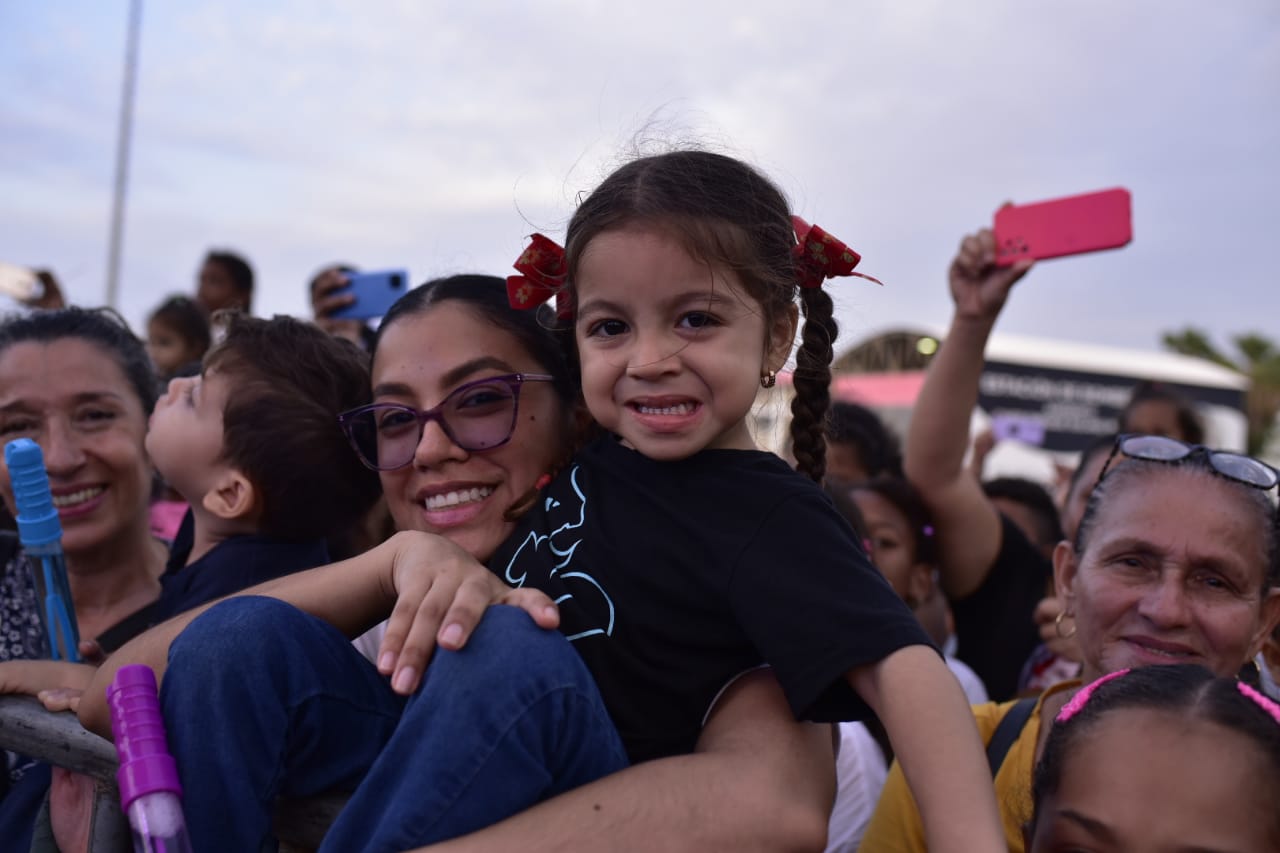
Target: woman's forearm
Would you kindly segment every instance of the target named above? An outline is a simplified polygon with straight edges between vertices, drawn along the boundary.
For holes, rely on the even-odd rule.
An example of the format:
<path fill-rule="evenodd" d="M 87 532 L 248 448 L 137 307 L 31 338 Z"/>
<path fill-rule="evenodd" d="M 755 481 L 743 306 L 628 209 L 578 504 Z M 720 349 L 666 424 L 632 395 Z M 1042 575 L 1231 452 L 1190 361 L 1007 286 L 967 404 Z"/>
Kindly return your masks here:
<path fill-rule="evenodd" d="M 442 853 L 528 849 L 543 851 L 752 851 L 823 850 L 835 786 L 831 726 L 796 723 L 772 673 L 760 672 L 739 680 L 721 701 L 704 730 L 694 754 L 646 762 L 557 797 L 487 829 L 425 849 Z"/>

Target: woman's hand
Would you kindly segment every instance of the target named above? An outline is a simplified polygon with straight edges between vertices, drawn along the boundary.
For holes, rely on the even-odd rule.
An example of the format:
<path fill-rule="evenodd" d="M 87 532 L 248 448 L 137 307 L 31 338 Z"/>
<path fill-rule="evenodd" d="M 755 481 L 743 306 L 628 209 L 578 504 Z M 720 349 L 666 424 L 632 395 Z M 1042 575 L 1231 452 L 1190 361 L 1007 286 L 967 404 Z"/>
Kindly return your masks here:
<path fill-rule="evenodd" d="M 560 614 L 551 599 L 539 590 L 509 588 L 467 552 L 442 536 L 404 531 L 391 539 L 394 549 L 390 579 L 396 602 L 379 649 L 377 667 L 381 673 L 392 677 L 392 689 L 405 696 L 414 692 L 436 645 L 449 650 L 460 650 L 490 604 L 505 604 L 523 608 L 541 628 L 556 629 Z"/>
<path fill-rule="evenodd" d="M 74 691 L 77 695 L 87 687 L 97 669 L 92 665 L 44 660 L 16 660 L 0 662 L 0 694 L 24 694 L 44 698 L 42 694 L 63 689 Z M 68 701 L 58 697 L 54 702 L 50 710 L 66 710 Z"/>
<path fill-rule="evenodd" d="M 331 268 L 320 273 L 311 284 L 310 295 L 315 324 L 329 334 L 347 339 L 358 345 L 363 344 L 361 339 L 364 328 L 364 320 L 337 318 L 332 316 L 334 312 L 355 303 L 355 296 L 345 289 L 349 282 L 349 276 L 338 268 Z"/>
<path fill-rule="evenodd" d="M 950 290 L 956 307 L 956 318 L 985 320 L 993 323 L 1002 308 L 1013 285 L 1031 269 L 1033 261 L 1021 260 L 1009 266 L 996 267 L 996 247 L 994 235 L 990 229 L 983 229 L 976 233 L 965 237 L 949 271 Z"/>

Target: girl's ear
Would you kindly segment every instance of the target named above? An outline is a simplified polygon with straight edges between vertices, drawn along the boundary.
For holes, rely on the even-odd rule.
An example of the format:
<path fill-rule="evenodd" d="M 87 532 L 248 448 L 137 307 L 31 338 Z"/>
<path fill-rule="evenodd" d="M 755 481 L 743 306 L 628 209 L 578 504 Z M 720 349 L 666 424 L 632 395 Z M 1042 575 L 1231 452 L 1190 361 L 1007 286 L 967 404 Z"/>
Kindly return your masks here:
<path fill-rule="evenodd" d="M 795 343 L 799 318 L 799 306 L 793 302 L 786 305 L 786 310 L 779 313 L 768 332 L 764 367 L 765 371 L 779 372 L 785 365 Z"/>

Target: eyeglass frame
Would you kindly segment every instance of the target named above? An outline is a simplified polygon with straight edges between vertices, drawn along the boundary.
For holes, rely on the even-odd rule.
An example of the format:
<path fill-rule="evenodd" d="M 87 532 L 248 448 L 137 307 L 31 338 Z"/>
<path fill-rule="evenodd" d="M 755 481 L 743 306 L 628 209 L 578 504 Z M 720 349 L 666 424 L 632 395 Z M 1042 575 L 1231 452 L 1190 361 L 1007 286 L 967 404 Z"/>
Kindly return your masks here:
<path fill-rule="evenodd" d="M 1209 470 L 1216 475 L 1252 488 L 1267 492 L 1280 486 L 1280 471 L 1266 462 L 1244 454 L 1211 448 L 1202 444 L 1193 444 L 1166 436 L 1140 433 L 1127 433 L 1118 435 L 1094 485 L 1095 489 L 1101 484 L 1117 455 L 1122 453 L 1125 457 L 1139 461 L 1176 465 L 1202 454 Z M 1182 456 L 1166 459 L 1137 455 L 1123 449 L 1124 442 L 1138 438 L 1155 439 L 1177 445 L 1186 451 Z M 1264 485 L 1241 478 L 1220 468 L 1214 460 L 1223 456 L 1246 461 L 1260 467 L 1271 474 L 1271 484 Z"/>
<path fill-rule="evenodd" d="M 374 463 L 366 457 L 353 433 L 353 425 L 356 418 L 371 412 L 394 410 L 406 412 L 412 415 L 417 422 L 418 432 L 414 447 L 421 443 L 427 423 L 435 421 L 449 440 L 458 447 L 470 453 L 490 451 L 507 444 L 513 435 L 518 418 L 520 391 L 525 382 L 555 382 L 555 377 L 544 374 L 513 373 L 484 377 L 466 382 L 454 388 L 435 406 L 425 410 L 420 410 L 407 404 L 388 402 L 366 404 L 339 414 L 337 419 L 349 443 L 362 463 L 374 471 L 391 471 L 406 467 L 413 463 L 413 454 L 404 462 L 394 466 L 384 467 Z M 506 435 L 501 441 L 481 448 L 469 447 L 460 440 L 443 415 L 444 410 L 456 396 L 472 388 L 493 383 L 506 384 L 512 393 L 512 407 L 511 420 Z"/>

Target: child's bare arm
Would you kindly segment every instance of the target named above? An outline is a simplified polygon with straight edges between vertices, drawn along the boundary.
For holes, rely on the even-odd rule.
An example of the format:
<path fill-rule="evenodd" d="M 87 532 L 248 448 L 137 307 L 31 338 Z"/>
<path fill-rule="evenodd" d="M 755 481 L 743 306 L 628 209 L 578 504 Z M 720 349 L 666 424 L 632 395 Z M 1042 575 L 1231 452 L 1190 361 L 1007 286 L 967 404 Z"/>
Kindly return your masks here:
<path fill-rule="evenodd" d="M 60 688 L 83 689 L 92 678 L 94 669 L 91 665 L 48 660 L 13 660 L 0 663 L 0 694 L 23 694 L 35 696 L 45 691 Z"/>
<path fill-rule="evenodd" d="M 850 671 L 849 683 L 877 713 L 884 725 L 922 815 L 929 850 L 938 853 L 1006 850 L 992 779 L 973 715 L 963 693 L 938 654 L 925 645 L 903 647 L 877 663 Z"/>
<path fill-rule="evenodd" d="M 460 648 L 490 602 L 520 605 L 543 627 L 556 627 L 557 613 L 546 595 L 532 590 L 511 590 L 474 559 L 442 537 L 413 532 L 400 533 L 366 553 L 339 563 L 289 575 L 247 589 L 237 595 L 264 595 L 282 600 L 335 626 L 353 638 L 396 610 L 393 622 L 402 645 L 390 661 L 396 672 L 407 664 L 396 662 L 403 656 L 418 667 L 425 666 L 437 636 L 443 635 L 446 647 Z M 110 656 L 94 676 L 79 707 L 81 721 L 87 728 L 109 737 L 110 723 L 104 692 L 120 666 L 132 663 L 150 665 L 161 682 L 167 666 L 169 647 L 182 630 L 209 607 L 211 603 L 179 615 L 135 637 Z"/>

